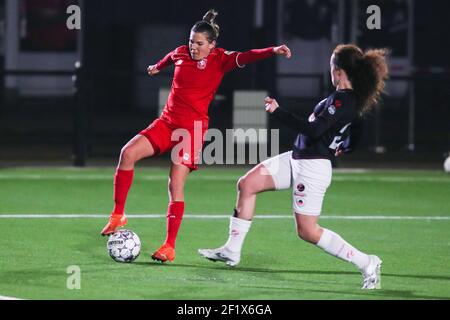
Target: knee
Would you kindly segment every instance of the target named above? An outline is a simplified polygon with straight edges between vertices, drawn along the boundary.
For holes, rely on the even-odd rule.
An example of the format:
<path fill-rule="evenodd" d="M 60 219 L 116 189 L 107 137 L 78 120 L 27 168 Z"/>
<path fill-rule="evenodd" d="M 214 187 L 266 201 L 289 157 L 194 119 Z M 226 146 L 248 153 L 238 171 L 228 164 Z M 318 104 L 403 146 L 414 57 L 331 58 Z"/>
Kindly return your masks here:
<path fill-rule="evenodd" d="M 126 146 L 121 149 L 120 160 L 120 162 L 123 164 L 134 164 L 137 160 L 137 153 L 132 150 L 134 149 Z"/>
<path fill-rule="evenodd" d="M 242 191 L 244 187 L 244 177 L 240 177 L 237 183 L 237 189 L 238 191 Z"/>
<path fill-rule="evenodd" d="M 238 191 L 246 193 L 253 193 L 254 191 L 252 185 L 248 176 L 243 176 L 238 180 L 237 187 Z"/>

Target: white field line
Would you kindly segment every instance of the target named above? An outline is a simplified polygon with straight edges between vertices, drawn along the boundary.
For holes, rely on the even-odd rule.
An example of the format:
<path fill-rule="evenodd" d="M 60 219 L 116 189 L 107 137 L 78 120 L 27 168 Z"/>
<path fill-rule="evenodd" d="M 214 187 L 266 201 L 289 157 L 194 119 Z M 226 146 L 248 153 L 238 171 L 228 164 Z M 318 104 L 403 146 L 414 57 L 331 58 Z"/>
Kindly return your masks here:
<path fill-rule="evenodd" d="M 397 183 L 422 182 L 445 183 L 450 183 L 450 178 L 446 176 L 438 177 L 419 177 L 397 176 L 374 176 L 370 177 L 347 174 L 343 175 L 339 174 L 333 177 L 333 181 L 369 182 L 384 182 Z M 113 181 L 113 174 L 108 175 L 104 174 L 81 175 L 73 174 L 52 174 L 48 175 L 38 174 L 0 174 L 0 180 L 58 180 L 81 181 L 99 181 L 103 180 L 108 181 Z M 188 180 L 225 181 L 237 181 L 238 176 L 216 175 L 209 175 L 205 176 L 197 175 L 191 175 Z M 166 181 L 169 177 L 166 175 L 136 175 L 135 180 L 160 181 Z"/>
<path fill-rule="evenodd" d="M 450 220 L 450 216 L 390 216 L 384 215 L 380 216 L 374 215 L 369 215 L 357 216 L 353 215 L 349 216 L 343 215 L 321 215 L 320 219 L 341 220 Z M 0 219 L 71 219 L 86 218 L 90 219 L 95 218 L 108 218 L 110 215 L 100 214 L 0 214 Z M 194 219 L 228 219 L 231 215 L 222 214 L 218 215 L 196 214 L 185 214 L 183 218 Z M 163 214 L 132 214 L 126 216 L 130 218 L 145 219 L 164 218 L 167 216 Z M 293 215 L 260 215 L 255 217 L 255 219 L 292 219 Z"/>
<path fill-rule="evenodd" d="M 4 296 L 0 295 L 0 300 L 22 300 L 24 299 L 14 297 Z"/>

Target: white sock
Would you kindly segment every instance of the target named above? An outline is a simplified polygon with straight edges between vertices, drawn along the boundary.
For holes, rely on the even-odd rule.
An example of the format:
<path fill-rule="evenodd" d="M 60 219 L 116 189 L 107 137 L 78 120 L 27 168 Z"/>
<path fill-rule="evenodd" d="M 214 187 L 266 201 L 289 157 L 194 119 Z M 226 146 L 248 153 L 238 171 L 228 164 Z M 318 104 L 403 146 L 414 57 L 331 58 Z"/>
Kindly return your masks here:
<path fill-rule="evenodd" d="M 251 221 L 241 219 L 233 217 L 230 217 L 229 236 L 228 240 L 224 246 L 228 248 L 231 252 L 241 252 L 241 250 L 245 237 L 251 226 Z"/>
<path fill-rule="evenodd" d="M 327 229 L 323 228 L 323 233 L 317 245 L 317 246 L 321 248 L 328 253 L 341 259 L 352 263 L 357 266 L 360 270 L 366 267 L 369 263 L 369 257 L 366 253 L 361 252 L 348 243 L 340 236 L 334 232 Z"/>

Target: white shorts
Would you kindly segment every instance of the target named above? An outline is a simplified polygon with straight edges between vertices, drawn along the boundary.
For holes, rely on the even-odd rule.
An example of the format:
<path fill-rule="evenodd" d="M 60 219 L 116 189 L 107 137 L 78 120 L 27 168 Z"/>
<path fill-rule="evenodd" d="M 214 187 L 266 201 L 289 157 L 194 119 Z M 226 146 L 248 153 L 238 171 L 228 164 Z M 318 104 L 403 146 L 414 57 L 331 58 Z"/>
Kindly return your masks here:
<path fill-rule="evenodd" d="M 295 213 L 309 215 L 320 215 L 323 201 L 325 193 L 331 182 L 332 172 L 331 161 L 326 159 L 302 159 L 300 160 L 292 159 L 292 151 L 289 151 L 261 162 L 267 169 L 271 175 L 275 184 L 276 190 L 280 190 L 287 189 L 292 187 L 293 209 Z"/>

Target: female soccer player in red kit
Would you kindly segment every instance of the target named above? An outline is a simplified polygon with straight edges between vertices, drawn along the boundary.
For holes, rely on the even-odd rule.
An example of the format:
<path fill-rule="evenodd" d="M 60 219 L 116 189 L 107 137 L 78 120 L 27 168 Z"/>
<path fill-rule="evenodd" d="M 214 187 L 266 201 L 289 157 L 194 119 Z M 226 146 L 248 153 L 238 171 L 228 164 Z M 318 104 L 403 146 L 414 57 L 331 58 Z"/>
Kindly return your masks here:
<path fill-rule="evenodd" d="M 163 261 L 173 261 L 175 257 L 175 242 L 184 212 L 184 186 L 189 173 L 197 168 L 198 159 L 203 143 L 203 138 L 208 126 L 208 108 L 224 75 L 236 68 L 241 68 L 250 63 L 277 55 L 284 56 L 290 58 L 291 54 L 289 48 L 285 45 L 260 49 L 255 49 L 245 52 L 227 51 L 215 46 L 219 33 L 219 27 L 215 22 L 216 12 L 210 9 L 204 17 L 193 26 L 190 33 L 189 44 L 181 46 L 172 51 L 156 64 L 148 67 L 148 74 L 152 76 L 156 74 L 162 69 L 171 65 L 175 65 L 174 75 L 171 90 L 165 107 L 160 117 L 154 121 L 126 144 L 121 151 L 119 162 L 114 179 L 114 197 L 115 205 L 108 223 L 100 233 L 107 236 L 127 223 L 127 219 L 124 213 L 124 208 L 127 195 L 132 183 L 135 163 L 141 159 L 164 153 L 173 149 L 180 141 L 172 141 L 172 133 L 179 128 L 189 131 L 190 137 L 194 137 L 194 122 L 201 123 L 201 135 L 199 140 L 191 139 L 190 148 L 184 148 L 180 154 L 172 154 L 172 162 L 170 170 L 168 187 L 169 193 L 169 203 L 167 213 L 167 231 L 165 243 L 152 255 L 153 260 Z"/>

